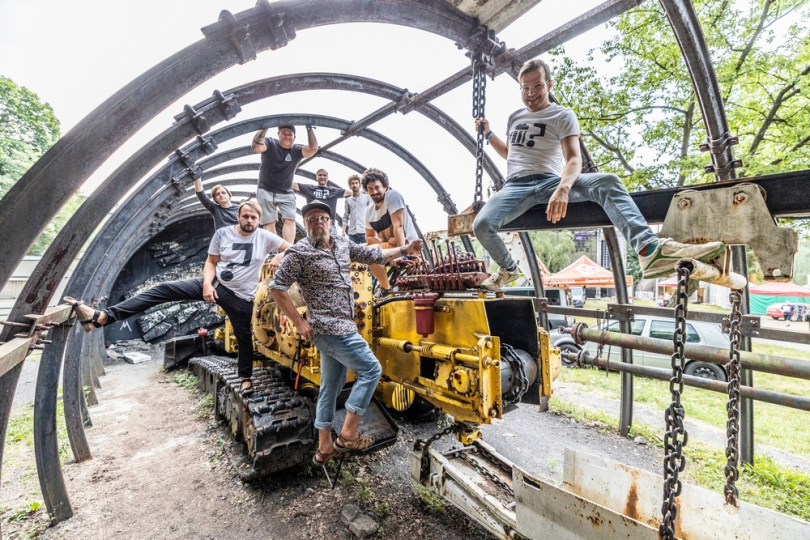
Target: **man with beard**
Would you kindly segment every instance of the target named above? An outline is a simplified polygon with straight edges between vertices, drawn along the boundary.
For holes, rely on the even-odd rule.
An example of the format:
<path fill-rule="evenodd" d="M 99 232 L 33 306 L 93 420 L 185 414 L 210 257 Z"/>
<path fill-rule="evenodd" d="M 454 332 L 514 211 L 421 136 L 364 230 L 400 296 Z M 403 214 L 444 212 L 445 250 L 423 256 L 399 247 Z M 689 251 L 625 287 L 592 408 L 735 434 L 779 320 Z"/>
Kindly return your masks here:
<path fill-rule="evenodd" d="M 365 219 L 367 208 L 372 202 L 369 196 L 360 190 L 361 182 L 361 177 L 355 174 L 349 177 L 348 182 L 352 194 L 345 198 L 345 208 L 343 220 L 344 235 L 348 235 L 349 239 L 358 244 L 366 243 L 365 228 Z"/>
<path fill-rule="evenodd" d="M 365 340 L 358 334 L 354 316 L 354 300 L 350 269 L 350 262 L 381 265 L 410 253 L 420 253 L 423 243 L 418 239 L 401 247 L 380 250 L 376 247 L 360 246 L 343 237 L 332 236 L 329 232 L 333 215 L 330 207 L 321 201 L 315 201 L 301 208 L 308 236 L 288 249 L 269 287 L 276 304 L 295 326 L 299 335 L 313 342 L 320 353 L 321 384 L 317 403 L 315 428 L 319 430 L 319 448 L 313 459 L 314 464 L 323 465 L 341 452 L 366 449 L 374 443 L 371 437 L 357 431 L 357 426 L 371 399 L 381 374 L 381 366 Z M 347 368 L 356 374 L 356 379 L 345 405 L 346 417 L 342 428 L 336 440 L 332 442 L 331 433 L 337 397 L 346 382 Z M 296 281 L 307 306 L 306 320 L 295 308 L 287 291 Z"/>
<path fill-rule="evenodd" d="M 271 232 L 259 228 L 262 210 L 255 201 L 246 201 L 239 205 L 237 213 L 239 224 L 218 229 L 211 240 L 203 272 L 203 277 L 163 283 L 104 310 L 96 310 L 70 297 L 65 297 L 66 301 L 73 304 L 82 327 L 87 332 L 129 317 L 161 304 L 176 301 L 204 301 L 220 305 L 230 319 L 238 345 L 238 373 L 242 380 L 241 393 L 246 396 L 253 392 L 251 380 L 253 356 L 251 325 L 253 298 L 258 287 L 261 269 L 269 253 L 287 250 L 290 244 Z M 279 252 L 270 262 L 270 268 L 277 268 L 283 257 Z"/>
<path fill-rule="evenodd" d="M 324 169 L 319 169 L 316 173 L 316 177 L 317 185 L 293 183 L 292 185 L 293 189 L 303 194 L 308 204 L 316 200 L 320 200 L 330 206 L 333 217 L 337 212 L 337 200 L 341 198 L 351 196 L 351 192 L 337 187 L 328 185 L 328 172 Z M 335 236 L 337 232 L 333 222 L 330 233 Z"/>
<path fill-rule="evenodd" d="M 308 141 L 307 145 L 294 144 L 295 136 L 295 125 L 283 125 L 278 128 L 278 140 L 266 136 L 267 128 L 255 134 L 251 146 L 253 151 L 261 154 L 261 165 L 257 193 L 257 200 L 263 211 L 262 227 L 272 232 L 276 231 L 275 225 L 280 212 L 283 220 L 282 236 L 288 243 L 293 243 L 295 235 L 296 204 L 292 186 L 295 172 L 302 159 L 313 156 L 318 150 L 318 144 L 312 126 L 306 126 Z"/>
<path fill-rule="evenodd" d="M 517 218 L 536 205 L 547 204 L 546 217 L 555 224 L 565 217 L 568 203 L 591 201 L 598 203 L 638 255 L 644 278 L 662 277 L 673 273 L 678 260 L 682 258 L 697 259 L 706 262 L 722 254 L 726 246 L 721 242 L 691 245 L 678 243 L 669 238 L 657 238 L 617 175 L 602 173 L 581 173 L 582 165 L 579 143 L 579 125 L 574 112 L 550 101 L 549 96 L 553 83 L 548 65 L 540 60 L 532 60 L 523 65 L 518 76 L 522 99 L 526 107 L 513 113 L 507 123 L 507 140 L 502 140 L 492 132 L 486 118 L 476 118 L 476 129 L 482 129 L 486 140 L 501 157 L 507 160 L 507 179 L 502 189 L 490 198 L 475 220 L 473 227 L 476 237 L 499 267 L 499 271 L 481 284 L 485 289 L 496 290 L 520 276 L 517 266 L 498 234 L 501 225 Z"/>
<path fill-rule="evenodd" d="M 386 173 L 378 169 L 370 168 L 363 173 L 362 184 L 366 192 L 373 202 L 366 210 L 366 240 L 369 245 L 380 244 L 382 249 L 400 247 L 418 239 L 418 235 L 403 197 L 399 192 L 389 188 L 389 181 Z M 370 267 L 372 274 L 376 277 L 380 284 L 382 295 L 390 294 L 390 285 L 384 266 L 375 265 Z"/>

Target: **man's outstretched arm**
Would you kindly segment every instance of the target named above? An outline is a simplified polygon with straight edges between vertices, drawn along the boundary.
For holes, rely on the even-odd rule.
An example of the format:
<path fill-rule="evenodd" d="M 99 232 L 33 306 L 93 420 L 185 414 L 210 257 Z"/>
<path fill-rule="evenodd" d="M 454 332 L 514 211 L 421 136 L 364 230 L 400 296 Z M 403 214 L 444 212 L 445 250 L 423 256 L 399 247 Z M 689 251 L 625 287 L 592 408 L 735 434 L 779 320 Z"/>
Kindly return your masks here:
<path fill-rule="evenodd" d="M 252 150 L 256 153 L 262 153 L 267 151 L 267 147 L 265 143 L 265 137 L 268 130 L 269 129 L 265 128 L 256 133 L 253 138 L 251 146 Z"/>
<path fill-rule="evenodd" d="M 568 194 L 571 188 L 579 177 L 582 170 L 582 162 L 579 144 L 579 137 L 576 135 L 571 135 L 561 140 L 562 150 L 565 161 L 565 166 L 563 170 L 560 182 L 557 188 L 552 195 L 547 206 L 547 219 L 554 223 L 560 220 L 566 216 L 568 200 Z"/>
<path fill-rule="evenodd" d="M 482 124 L 484 136 L 486 138 L 490 145 L 502 158 L 507 159 L 508 153 L 508 142 L 501 140 L 495 133 L 491 131 L 488 120 L 484 118 L 479 118 L 475 120 L 477 131 Z"/>
<path fill-rule="evenodd" d="M 314 130 L 311 126 L 307 126 L 307 136 L 308 144 L 302 147 L 302 153 L 303 157 L 307 158 L 311 157 L 317 153 L 318 149 L 318 145 L 317 140 L 315 136 Z"/>

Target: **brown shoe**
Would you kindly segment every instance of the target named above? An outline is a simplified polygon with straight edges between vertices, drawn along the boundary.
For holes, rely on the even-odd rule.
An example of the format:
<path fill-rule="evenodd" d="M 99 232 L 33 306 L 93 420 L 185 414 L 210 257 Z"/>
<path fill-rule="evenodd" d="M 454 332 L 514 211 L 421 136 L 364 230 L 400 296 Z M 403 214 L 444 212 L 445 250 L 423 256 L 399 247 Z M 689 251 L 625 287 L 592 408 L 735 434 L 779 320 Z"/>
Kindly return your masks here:
<path fill-rule="evenodd" d="M 312 463 L 317 466 L 323 466 L 331 460 L 337 457 L 339 454 L 337 448 L 330 453 L 323 453 L 319 450 L 317 450 L 315 456 L 313 456 Z"/>
<path fill-rule="evenodd" d="M 375 442 L 371 436 L 359 432 L 357 437 L 353 439 L 348 439 L 341 433 L 337 438 L 334 445 L 337 452 L 346 452 L 356 450 L 364 450 L 370 447 Z"/>

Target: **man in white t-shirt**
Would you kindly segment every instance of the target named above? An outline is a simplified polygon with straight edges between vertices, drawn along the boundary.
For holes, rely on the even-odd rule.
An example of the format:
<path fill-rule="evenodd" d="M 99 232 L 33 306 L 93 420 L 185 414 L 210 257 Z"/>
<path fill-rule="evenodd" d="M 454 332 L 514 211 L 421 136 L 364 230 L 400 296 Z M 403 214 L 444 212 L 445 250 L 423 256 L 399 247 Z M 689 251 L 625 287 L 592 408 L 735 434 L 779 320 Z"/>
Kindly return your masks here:
<path fill-rule="evenodd" d="M 518 77 L 523 103 L 527 106 L 512 114 L 508 121 L 506 141 L 501 140 L 490 129 L 489 122 L 484 118 L 476 118 L 476 129 L 482 126 L 485 138 L 495 151 L 507 161 L 507 180 L 502 189 L 489 199 L 476 218 L 473 228 L 477 238 L 500 269 L 482 284 L 485 289 L 496 290 L 520 276 L 517 266 L 497 232 L 503 224 L 515 219 L 536 205 L 547 204 L 546 217 L 554 224 L 566 216 L 568 203 L 591 201 L 598 203 L 639 256 L 639 261 L 645 278 L 662 277 L 673 273 L 678 260 L 684 258 L 708 261 L 722 254 L 725 248 L 722 242 L 691 245 L 678 243 L 668 238 L 659 238 L 654 234 L 617 175 L 601 173 L 583 174 L 579 143 L 580 133 L 577 118 L 571 110 L 550 102 L 549 97 L 553 84 L 548 66 L 540 60 L 532 60 L 522 66 Z"/>
<path fill-rule="evenodd" d="M 238 346 L 238 373 L 242 380 L 242 393 L 246 396 L 253 392 L 251 380 L 253 356 L 251 325 L 254 295 L 258 287 L 261 269 L 269 253 L 285 251 L 291 245 L 278 236 L 259 227 L 262 211 L 259 205 L 251 200 L 240 204 L 237 214 L 239 224 L 218 229 L 211 239 L 202 277 L 164 283 L 140 293 L 116 305 L 98 311 L 69 297 L 64 298 L 74 305 L 83 328 L 88 331 L 125 319 L 160 304 L 175 301 L 204 301 L 218 304 L 228 316 L 233 327 Z M 277 268 L 283 258 L 279 252 L 270 262 L 270 266 Z"/>
<path fill-rule="evenodd" d="M 384 249 L 403 247 L 409 242 L 419 239 L 416 229 L 402 195 L 389 187 L 389 181 L 386 173 L 378 169 L 370 168 L 363 173 L 362 184 L 364 189 L 373 202 L 366 209 L 365 227 L 366 241 L 368 245 L 379 244 Z M 385 269 L 382 265 L 371 265 L 370 270 L 379 281 L 382 293 L 386 294 L 390 292 L 390 284 Z"/>

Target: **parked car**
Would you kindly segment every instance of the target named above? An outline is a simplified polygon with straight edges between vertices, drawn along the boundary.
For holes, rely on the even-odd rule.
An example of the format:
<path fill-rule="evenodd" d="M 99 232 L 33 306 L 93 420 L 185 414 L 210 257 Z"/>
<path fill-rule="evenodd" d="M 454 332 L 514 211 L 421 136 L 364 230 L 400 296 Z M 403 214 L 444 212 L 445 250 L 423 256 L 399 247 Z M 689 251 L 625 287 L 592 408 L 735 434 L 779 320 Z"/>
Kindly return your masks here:
<path fill-rule="evenodd" d="M 688 321 L 686 327 L 686 342 L 725 349 L 729 349 L 729 336 L 723 333 L 720 324 L 698 321 Z M 661 317 L 641 317 L 637 316 L 631 326 L 632 335 L 662 339 L 672 341 L 675 325 L 672 319 Z M 687 357 L 684 374 L 725 382 L 727 378 L 725 367 L 705 362 L 692 360 Z M 633 364 L 659 368 L 671 369 L 671 356 L 669 355 L 633 350 Z M 583 348 L 575 343 L 571 336 L 564 335 L 554 344 L 562 350 L 578 353 Z M 604 345 L 602 357 L 609 355 L 610 362 L 621 362 L 621 347 Z M 619 321 L 609 321 L 602 327 L 613 332 L 619 332 Z M 588 350 L 591 355 L 596 355 L 597 344 L 588 343 Z M 577 365 L 573 362 L 563 359 L 563 364 L 571 367 Z"/>
<path fill-rule="evenodd" d="M 766 311 L 766 316 L 769 316 L 776 320 L 788 320 L 795 321 L 810 320 L 810 304 L 804 303 L 799 303 L 791 302 L 789 303 L 792 307 L 792 311 L 785 308 L 785 306 L 788 302 L 780 302 L 769 305 Z"/>
<path fill-rule="evenodd" d="M 586 299 L 584 295 L 572 295 L 571 300 L 573 307 L 578 308 L 583 308 L 585 303 Z"/>

